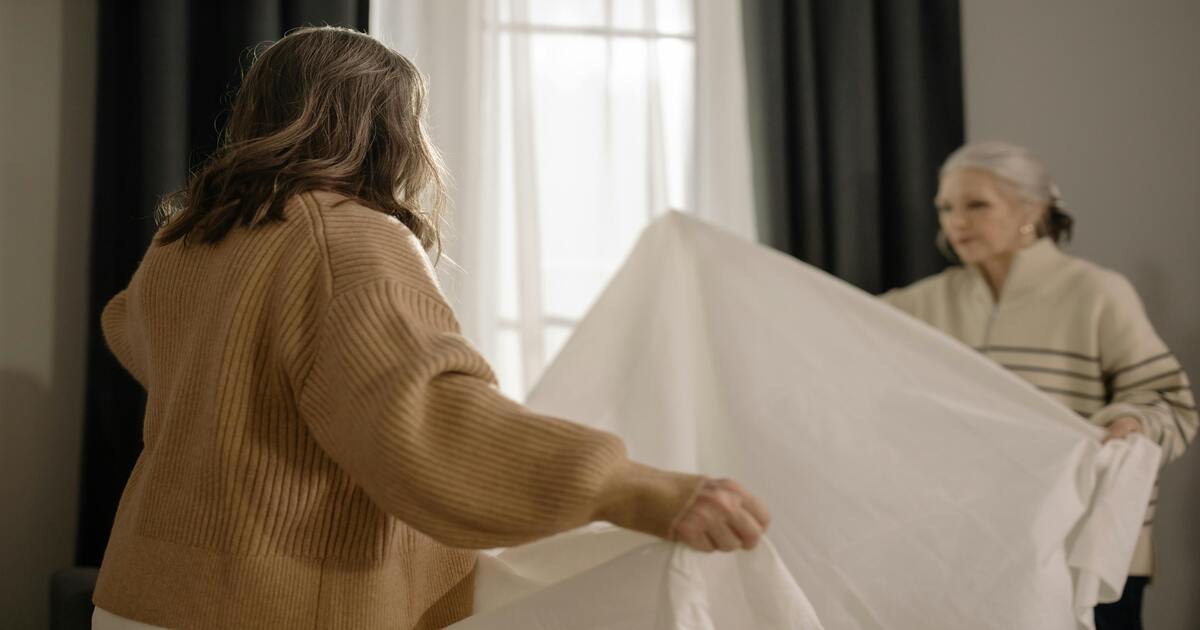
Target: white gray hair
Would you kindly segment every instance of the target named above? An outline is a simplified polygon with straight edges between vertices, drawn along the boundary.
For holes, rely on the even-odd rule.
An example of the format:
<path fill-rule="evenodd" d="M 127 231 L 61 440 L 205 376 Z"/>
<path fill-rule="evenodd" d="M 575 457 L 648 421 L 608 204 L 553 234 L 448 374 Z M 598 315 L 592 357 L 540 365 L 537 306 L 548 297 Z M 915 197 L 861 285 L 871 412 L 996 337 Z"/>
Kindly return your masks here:
<path fill-rule="evenodd" d="M 981 142 L 966 145 L 958 149 L 947 158 L 940 170 L 940 177 L 945 177 L 949 172 L 965 169 L 976 169 L 988 172 L 1010 184 L 1025 201 L 1053 207 L 1061 204 L 1061 197 L 1058 187 L 1041 162 L 1034 157 L 1030 151 L 1022 147 L 1002 142 Z"/>
<path fill-rule="evenodd" d="M 1028 149 L 1007 143 L 991 141 L 968 144 L 954 151 L 944 162 L 939 173 L 939 178 L 943 178 L 949 173 L 964 169 L 975 169 L 987 172 L 1011 186 L 1024 201 L 1044 205 L 1048 209 L 1037 227 L 1039 235 L 1047 235 L 1057 242 L 1070 239 L 1074 222 L 1072 217 L 1066 212 L 1059 188 L 1044 166 Z"/>

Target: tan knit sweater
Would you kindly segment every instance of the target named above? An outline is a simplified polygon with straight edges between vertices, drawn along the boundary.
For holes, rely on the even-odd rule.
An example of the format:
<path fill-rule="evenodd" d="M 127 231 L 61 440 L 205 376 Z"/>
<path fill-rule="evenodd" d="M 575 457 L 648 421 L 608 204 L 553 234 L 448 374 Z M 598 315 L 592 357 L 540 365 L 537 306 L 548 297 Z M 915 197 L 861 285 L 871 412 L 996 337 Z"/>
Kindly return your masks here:
<path fill-rule="evenodd" d="M 1050 239 L 1044 238 L 1017 254 L 998 300 L 994 299 L 983 275 L 976 267 L 955 267 L 883 296 L 884 300 L 982 352 L 1098 426 L 1106 426 L 1124 415 L 1139 419 L 1147 436 L 1163 448 L 1163 464 L 1180 457 L 1196 435 L 1200 422 L 1187 374 L 1155 331 L 1134 288 L 1123 276 L 1061 252 Z M 1151 536 L 1156 498 L 1151 501 L 1131 566 L 1132 575 L 1150 575 L 1153 570 Z"/>
<path fill-rule="evenodd" d="M 93 599 L 98 606 L 123 617 L 168 628 L 440 628 L 471 613 L 474 549 L 518 544 L 600 519 L 663 536 L 700 481 L 698 477 L 666 473 L 630 462 L 618 437 L 560 420 L 538 416 L 500 394 L 488 365 L 462 336 L 417 239 L 397 221 L 330 192 L 299 195 L 288 207 L 285 221 L 252 229 L 238 228 L 216 245 L 152 245 L 128 288 L 113 299 L 103 314 L 103 332 L 114 354 L 148 391 L 143 448 L 122 498 Z"/>

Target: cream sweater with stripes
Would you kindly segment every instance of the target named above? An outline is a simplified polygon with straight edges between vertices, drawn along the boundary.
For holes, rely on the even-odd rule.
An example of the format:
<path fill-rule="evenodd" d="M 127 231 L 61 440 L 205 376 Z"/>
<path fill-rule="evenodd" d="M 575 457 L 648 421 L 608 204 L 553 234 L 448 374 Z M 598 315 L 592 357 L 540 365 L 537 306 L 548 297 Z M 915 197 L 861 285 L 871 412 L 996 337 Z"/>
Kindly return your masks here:
<path fill-rule="evenodd" d="M 1123 415 L 1139 418 L 1147 436 L 1162 446 L 1164 463 L 1177 459 L 1195 437 L 1200 420 L 1186 373 L 1155 332 L 1133 287 L 1123 276 L 1061 252 L 1050 239 L 1042 239 L 1017 255 L 998 301 L 994 300 L 984 277 L 976 267 L 955 267 L 907 287 L 886 293 L 882 299 L 979 350 L 1099 426 L 1105 426 Z M 1150 575 L 1153 569 L 1151 535 L 1155 499 L 1152 500 L 1131 567 L 1132 575 Z"/>
<path fill-rule="evenodd" d="M 128 288 L 113 299 L 102 314 L 104 335 L 117 358 L 148 391 L 143 448 L 122 498 L 93 599 L 98 606 L 122 617 L 168 628 L 440 628 L 470 614 L 476 549 L 518 544 L 600 519 L 663 536 L 701 480 L 631 463 L 618 437 L 564 421 L 536 415 L 499 393 L 488 365 L 461 335 L 417 239 L 397 221 L 329 192 L 300 195 L 287 207 L 286 220 L 253 229 L 237 228 L 216 245 L 152 245 Z"/>

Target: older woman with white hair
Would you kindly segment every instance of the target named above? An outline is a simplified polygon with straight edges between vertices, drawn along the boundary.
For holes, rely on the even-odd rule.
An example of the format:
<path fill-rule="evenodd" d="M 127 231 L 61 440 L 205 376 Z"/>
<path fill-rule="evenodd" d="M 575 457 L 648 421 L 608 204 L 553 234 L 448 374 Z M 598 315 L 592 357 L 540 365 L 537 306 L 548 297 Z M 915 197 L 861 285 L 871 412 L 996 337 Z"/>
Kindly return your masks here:
<path fill-rule="evenodd" d="M 936 204 L 940 225 L 938 247 L 960 265 L 883 296 L 884 300 L 973 347 L 1057 399 L 1093 423 L 1107 429 L 1106 441 L 1140 433 L 1162 446 L 1164 464 L 1179 457 L 1197 433 L 1198 419 L 1193 394 L 1181 365 L 1153 329 L 1135 289 L 1122 275 L 1061 252 L 1057 244 L 1070 238 L 1074 220 L 1064 211 L 1058 188 L 1042 166 L 1026 149 L 1002 143 L 983 143 L 964 146 L 950 156 L 941 169 Z M 1126 588 L 1119 602 L 1096 607 L 1097 630 L 1141 628 L 1141 595 L 1153 571 L 1151 536 L 1155 502 L 1152 498 L 1132 561 Z"/>

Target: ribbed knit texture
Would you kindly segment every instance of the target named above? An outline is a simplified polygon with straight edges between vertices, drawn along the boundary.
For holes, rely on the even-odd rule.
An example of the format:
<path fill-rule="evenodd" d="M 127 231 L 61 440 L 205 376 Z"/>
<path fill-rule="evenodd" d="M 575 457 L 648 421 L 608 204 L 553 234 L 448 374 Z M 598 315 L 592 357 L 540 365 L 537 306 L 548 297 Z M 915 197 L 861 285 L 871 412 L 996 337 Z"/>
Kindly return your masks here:
<path fill-rule="evenodd" d="M 698 477 L 665 473 L 629 462 L 619 438 L 568 422 L 536 415 L 500 394 L 487 364 L 462 336 L 417 239 L 396 220 L 330 193 L 310 193 L 292 200 L 284 222 L 236 230 L 216 245 L 152 245 L 128 288 L 112 300 L 103 314 L 103 332 L 115 355 L 148 391 L 143 450 L 122 498 L 94 597 L 95 604 L 122 617 L 170 628 L 438 628 L 470 614 L 475 549 L 519 544 L 601 518 L 663 536 L 699 481 Z"/>
<path fill-rule="evenodd" d="M 1124 415 L 1140 419 L 1145 435 L 1162 447 L 1164 464 L 1179 458 L 1196 436 L 1200 421 L 1188 375 L 1155 331 L 1134 288 L 1122 275 L 1061 252 L 1050 239 L 1044 238 L 1017 254 L 998 300 L 994 299 L 984 277 L 976 267 L 954 267 L 910 286 L 887 293 L 882 299 L 973 347 L 1097 425 L 1106 426 Z M 1151 536 L 1157 498 L 1156 485 L 1131 566 L 1132 575 L 1151 575 L 1153 568 Z"/>

